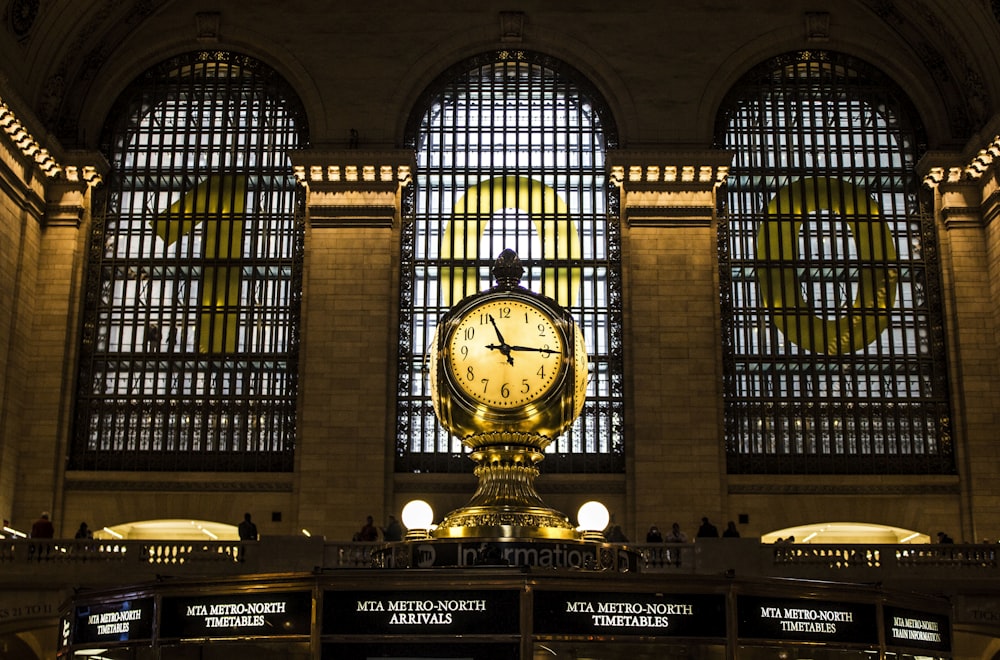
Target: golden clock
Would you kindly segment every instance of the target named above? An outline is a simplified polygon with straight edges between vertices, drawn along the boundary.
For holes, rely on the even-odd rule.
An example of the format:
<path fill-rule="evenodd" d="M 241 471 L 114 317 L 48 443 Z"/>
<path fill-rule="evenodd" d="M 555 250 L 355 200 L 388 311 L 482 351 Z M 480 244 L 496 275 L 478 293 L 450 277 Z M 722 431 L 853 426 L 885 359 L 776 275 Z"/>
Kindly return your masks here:
<path fill-rule="evenodd" d="M 479 487 L 467 505 L 448 514 L 433 533 L 436 538 L 512 536 L 575 540 L 577 533 L 566 516 L 544 505 L 532 485 L 547 446 L 573 423 L 582 410 L 587 384 L 587 357 L 582 333 L 569 312 L 552 299 L 519 286 L 523 269 L 515 252 L 507 249 L 500 254 L 492 270 L 496 286 L 463 299 L 440 319 L 429 356 L 431 394 L 435 413 L 444 428 L 462 440 L 475 464 Z"/>
<path fill-rule="evenodd" d="M 541 307 L 526 300 L 508 297 L 485 300 L 465 311 L 450 333 L 445 366 L 458 389 L 472 400 L 489 407 L 501 409 L 513 409 L 536 402 L 552 389 L 563 369 L 564 341 L 556 320 Z"/>
<path fill-rule="evenodd" d="M 516 433 L 520 444 L 530 444 L 542 448 L 567 428 L 580 413 L 585 397 L 587 374 L 587 358 L 582 333 L 570 314 L 553 300 L 518 285 L 522 269 L 514 251 L 504 250 L 493 269 L 498 285 L 462 300 L 444 316 L 435 332 L 434 344 L 430 354 L 430 381 L 435 412 L 442 425 L 472 448 L 497 441 L 497 433 Z"/>

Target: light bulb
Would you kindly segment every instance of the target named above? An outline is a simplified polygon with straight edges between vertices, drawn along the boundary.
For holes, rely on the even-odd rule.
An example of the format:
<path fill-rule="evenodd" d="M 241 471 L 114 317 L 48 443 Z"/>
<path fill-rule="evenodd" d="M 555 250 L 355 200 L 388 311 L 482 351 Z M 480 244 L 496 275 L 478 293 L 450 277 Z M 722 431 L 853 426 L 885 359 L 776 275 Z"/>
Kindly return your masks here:
<path fill-rule="evenodd" d="M 426 501 L 420 500 L 412 500 L 405 505 L 402 510 L 401 515 L 403 523 L 408 529 L 430 529 L 433 523 L 433 511 L 430 505 Z"/>
<path fill-rule="evenodd" d="M 581 506 L 577 515 L 580 529 L 584 531 L 591 531 L 598 532 L 602 531 L 607 527 L 610 520 L 610 516 L 607 507 L 598 501 L 588 501 Z"/>

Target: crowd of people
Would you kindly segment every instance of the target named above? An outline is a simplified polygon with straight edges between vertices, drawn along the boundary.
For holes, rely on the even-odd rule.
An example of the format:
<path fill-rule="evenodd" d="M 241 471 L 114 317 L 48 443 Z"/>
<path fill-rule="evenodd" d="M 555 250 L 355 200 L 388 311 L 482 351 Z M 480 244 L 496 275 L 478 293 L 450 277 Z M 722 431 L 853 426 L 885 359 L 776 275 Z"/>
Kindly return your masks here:
<path fill-rule="evenodd" d="M 368 543 L 401 541 L 404 537 L 404 529 L 394 515 L 389 515 L 386 524 L 380 527 L 375 526 L 373 515 L 368 515 L 360 529 L 352 536 L 352 541 Z M 668 533 L 663 534 L 657 525 L 650 526 L 645 539 L 646 543 L 689 543 L 690 539 L 686 533 L 681 530 L 679 523 L 673 522 Z M 702 517 L 695 538 L 739 538 L 740 534 L 734 521 L 729 521 L 721 534 L 716 526 L 706 517 Z M 56 534 L 49 512 L 42 512 L 38 519 L 32 523 L 29 537 L 36 539 L 52 539 Z M 250 513 L 244 513 L 244 519 L 237 526 L 239 539 L 246 541 L 258 541 L 259 533 Z M 625 543 L 629 541 L 619 524 L 613 524 L 605 531 L 605 537 L 610 542 Z M 86 522 L 81 522 L 74 536 L 75 539 L 93 539 L 93 533 Z M 955 542 L 946 532 L 941 531 L 936 534 L 938 544 L 954 544 Z M 795 543 L 795 536 L 775 539 L 775 544 L 782 545 Z M 3 523 L 3 529 L 9 529 L 9 521 L 5 519 Z M 985 539 L 982 543 L 991 543 Z"/>
<path fill-rule="evenodd" d="M 646 536 L 646 543 L 689 543 L 689 538 L 686 533 L 681 530 L 679 523 L 673 522 L 670 531 L 664 536 L 656 524 L 651 526 Z M 720 535 L 717 527 L 706 517 L 702 517 L 700 526 L 695 534 L 696 538 L 739 538 L 740 534 L 734 521 L 729 521 L 726 527 Z"/>

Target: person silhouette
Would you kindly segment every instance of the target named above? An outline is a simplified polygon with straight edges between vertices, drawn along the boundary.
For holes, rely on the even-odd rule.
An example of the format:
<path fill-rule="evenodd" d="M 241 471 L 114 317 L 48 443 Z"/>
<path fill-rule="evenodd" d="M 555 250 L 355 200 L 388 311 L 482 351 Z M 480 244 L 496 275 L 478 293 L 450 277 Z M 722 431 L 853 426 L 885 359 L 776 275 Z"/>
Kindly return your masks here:
<path fill-rule="evenodd" d="M 258 540 L 258 533 L 257 526 L 252 522 L 250 513 L 244 513 L 244 519 L 238 526 L 238 532 L 240 540 Z"/>

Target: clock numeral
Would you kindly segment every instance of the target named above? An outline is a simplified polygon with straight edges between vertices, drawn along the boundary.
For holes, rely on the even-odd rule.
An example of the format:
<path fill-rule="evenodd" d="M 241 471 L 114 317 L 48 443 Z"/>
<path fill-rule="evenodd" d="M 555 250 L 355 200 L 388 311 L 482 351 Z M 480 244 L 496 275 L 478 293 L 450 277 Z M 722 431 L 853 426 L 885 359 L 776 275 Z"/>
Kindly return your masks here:
<path fill-rule="evenodd" d="M 540 337 L 542 337 L 546 336 L 546 324 L 540 322 L 537 326 L 538 332 Z"/>
<path fill-rule="evenodd" d="M 463 360 L 468 358 L 469 349 L 467 345 L 463 345 L 460 349 L 460 353 L 463 359 Z"/>
<path fill-rule="evenodd" d="M 499 315 L 501 319 L 507 318 L 511 318 L 511 314 L 512 312 L 510 307 L 504 307 L 499 310 Z"/>
<path fill-rule="evenodd" d="M 536 373 L 539 377 L 544 379 L 546 377 L 545 374 L 545 367 L 543 364 L 538 370 Z"/>
<path fill-rule="evenodd" d="M 531 388 L 528 379 L 524 378 L 523 380 L 522 378 L 522 391 L 521 389 L 522 394 L 527 394 L 530 390 Z"/>
<path fill-rule="evenodd" d="M 483 393 L 484 395 L 487 393 L 488 383 L 489 385 L 489 380 L 488 378 L 484 378 L 480 381 L 483 385 Z"/>
<path fill-rule="evenodd" d="M 505 383 L 500 386 L 500 393 L 503 398 L 509 398 L 510 394 L 510 390 L 508 385 L 509 384 Z"/>
<path fill-rule="evenodd" d="M 465 340 L 473 340 L 475 333 L 475 328 L 471 326 L 464 329 L 464 336 Z"/>
<path fill-rule="evenodd" d="M 467 380 L 472 381 L 474 381 L 475 377 L 473 367 L 470 365 L 467 369 L 466 376 Z"/>
<path fill-rule="evenodd" d="M 549 344 L 545 344 L 541 347 L 542 357 L 544 358 L 548 358 L 555 352 L 550 349 Z"/>

